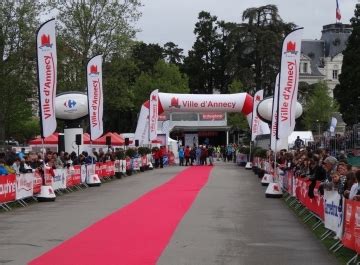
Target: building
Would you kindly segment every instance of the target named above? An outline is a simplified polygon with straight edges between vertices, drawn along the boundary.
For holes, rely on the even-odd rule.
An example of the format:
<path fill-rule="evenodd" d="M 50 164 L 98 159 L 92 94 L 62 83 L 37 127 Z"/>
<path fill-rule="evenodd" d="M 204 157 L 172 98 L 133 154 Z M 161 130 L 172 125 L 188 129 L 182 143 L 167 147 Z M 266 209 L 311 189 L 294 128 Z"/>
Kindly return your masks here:
<path fill-rule="evenodd" d="M 302 40 L 300 71 L 299 82 L 305 82 L 309 84 L 313 84 L 322 81 L 326 83 L 329 88 L 329 92 L 330 96 L 333 96 L 333 91 L 336 85 L 339 83 L 338 78 L 341 71 L 343 57 L 342 53 L 346 47 L 348 39 L 352 31 L 352 28 L 350 24 L 334 23 L 336 24 L 323 25 L 322 35 L 320 40 Z"/>

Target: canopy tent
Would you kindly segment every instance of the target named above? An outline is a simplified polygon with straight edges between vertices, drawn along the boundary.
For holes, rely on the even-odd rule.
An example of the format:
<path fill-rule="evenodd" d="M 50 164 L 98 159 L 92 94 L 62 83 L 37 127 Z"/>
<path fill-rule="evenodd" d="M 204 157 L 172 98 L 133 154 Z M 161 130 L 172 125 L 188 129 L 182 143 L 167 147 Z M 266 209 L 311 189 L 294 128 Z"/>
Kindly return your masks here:
<path fill-rule="evenodd" d="M 101 137 L 92 142 L 93 145 L 106 145 L 106 138 L 109 137 L 111 138 L 111 145 L 114 146 L 120 146 L 125 144 L 125 140 L 119 135 L 109 132 L 108 132 Z"/>
<path fill-rule="evenodd" d="M 108 132 L 101 137 L 96 140 L 92 142 L 92 145 L 106 145 L 106 137 L 109 136 L 111 137 L 111 145 L 116 146 L 124 145 L 125 141 L 124 140 L 119 134 L 115 133 Z M 48 144 L 46 145 L 52 144 L 57 145 L 58 143 L 58 137 L 59 133 L 55 132 L 55 133 L 49 136 L 44 139 L 44 144 Z M 29 141 L 28 145 L 41 145 L 42 141 L 41 136 L 39 136 L 34 139 Z M 83 144 L 90 144 L 90 136 L 88 133 L 84 133 L 83 136 Z"/>
<path fill-rule="evenodd" d="M 58 144 L 58 137 L 59 133 L 55 132 L 55 133 L 45 138 L 44 139 L 44 144 Z M 40 145 L 42 144 L 42 140 L 41 136 L 38 136 L 34 139 L 29 141 L 28 145 Z"/>

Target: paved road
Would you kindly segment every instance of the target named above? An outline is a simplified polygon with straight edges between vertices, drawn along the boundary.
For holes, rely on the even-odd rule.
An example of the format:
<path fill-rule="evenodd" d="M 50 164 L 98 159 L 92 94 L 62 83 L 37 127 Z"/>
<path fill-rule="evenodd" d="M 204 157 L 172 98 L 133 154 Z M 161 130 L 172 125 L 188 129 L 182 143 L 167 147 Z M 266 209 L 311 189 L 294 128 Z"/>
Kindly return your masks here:
<path fill-rule="evenodd" d="M 220 164 L 215 166 L 207 184 L 200 193 L 197 199 L 178 227 L 169 244 L 160 258 L 158 265 L 164 265 L 261 264 L 337 264 L 336 261 L 308 230 L 287 208 L 280 199 L 265 199 L 264 190 L 253 173 L 240 168 L 232 164 Z M 101 218 L 129 203 L 140 196 L 165 182 L 183 168 L 177 167 L 172 167 L 159 170 L 150 171 L 105 184 L 98 188 L 94 188 L 69 194 L 58 198 L 55 203 L 47 203 L 35 204 L 25 209 L 18 209 L 10 213 L 0 214 L 0 264 L 19 265 L 23 264 L 60 243 Z"/>

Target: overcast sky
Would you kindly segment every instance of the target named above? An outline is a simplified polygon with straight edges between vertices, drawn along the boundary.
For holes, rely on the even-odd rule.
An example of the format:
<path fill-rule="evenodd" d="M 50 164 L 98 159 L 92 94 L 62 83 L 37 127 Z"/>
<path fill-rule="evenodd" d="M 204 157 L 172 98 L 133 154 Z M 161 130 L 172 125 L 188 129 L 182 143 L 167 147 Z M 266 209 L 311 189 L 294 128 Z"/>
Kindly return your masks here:
<path fill-rule="evenodd" d="M 169 41 L 173 42 L 183 49 L 187 52 L 192 46 L 195 40 L 195 36 L 193 32 L 197 18 L 199 12 L 204 10 L 224 21 L 240 23 L 242 14 L 245 9 L 270 4 L 274 4 L 278 7 L 281 18 L 286 22 L 292 22 L 299 26 L 304 27 L 304 39 L 319 39 L 321 35 L 322 26 L 328 24 L 335 22 L 336 0 L 275 0 L 271 1 L 259 0 L 143 0 L 142 15 L 136 26 L 142 31 L 137 34 L 137 39 L 149 43 L 157 43 L 162 45 Z M 338 0 L 342 16 L 341 23 L 349 23 L 350 18 L 354 15 L 355 4 L 360 0 Z"/>

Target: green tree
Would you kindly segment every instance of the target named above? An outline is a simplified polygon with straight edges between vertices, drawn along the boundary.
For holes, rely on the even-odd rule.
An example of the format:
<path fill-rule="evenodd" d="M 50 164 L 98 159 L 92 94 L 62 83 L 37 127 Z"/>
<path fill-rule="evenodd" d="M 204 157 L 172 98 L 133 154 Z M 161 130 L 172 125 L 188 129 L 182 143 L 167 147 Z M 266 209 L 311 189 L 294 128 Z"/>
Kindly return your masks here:
<path fill-rule="evenodd" d="M 14 1 L 6 0 L 0 2 L 0 59 L 0 92 L 1 96 L 0 113 L 0 141 L 8 137 L 18 135 L 22 124 L 31 118 L 32 114 L 32 104 L 35 103 L 36 91 L 35 40 L 34 34 L 38 25 L 36 18 L 39 14 L 41 7 L 37 1 Z"/>
<path fill-rule="evenodd" d="M 338 110 L 338 105 L 328 93 L 329 89 L 324 82 L 320 82 L 313 85 L 312 86 L 313 89 L 311 94 L 309 96 L 306 104 L 304 107 L 303 114 L 304 112 L 303 122 L 307 130 L 311 130 L 315 129 L 315 124 L 320 123 L 322 127 L 326 125 L 329 121 L 333 113 Z"/>
<path fill-rule="evenodd" d="M 148 44 L 141 42 L 135 44 L 131 52 L 131 56 L 137 65 L 137 66 L 141 72 L 149 73 L 149 72 L 153 71 L 153 69 L 156 63 L 160 60 L 164 59 L 165 57 L 163 48 L 157 44 Z"/>
<path fill-rule="evenodd" d="M 348 124 L 353 124 L 359 121 L 358 115 L 360 114 L 360 42 L 360 4 L 356 4 L 356 8 L 355 10 L 354 17 L 350 19 L 353 30 L 348 40 L 347 48 L 343 52 L 343 61 L 341 73 L 339 79 L 340 84 L 335 87 L 334 92 L 334 96 L 338 102 L 340 106 L 340 111 L 343 115 L 344 121 Z"/>
<path fill-rule="evenodd" d="M 183 53 L 183 49 L 179 48 L 175 43 L 171 42 L 168 42 L 164 44 L 164 48 L 163 48 L 165 56 L 166 56 L 166 61 L 173 64 L 180 65 L 183 61 L 184 57 Z"/>
<path fill-rule="evenodd" d="M 188 80 L 186 76 L 180 73 L 179 68 L 175 65 L 167 63 L 160 59 L 155 65 L 152 73 L 142 73 L 137 80 L 134 86 L 133 91 L 135 97 L 134 102 L 135 106 L 140 107 L 145 101 L 149 99 L 150 95 L 153 90 L 158 89 L 162 92 L 181 93 L 189 93 Z"/>
<path fill-rule="evenodd" d="M 215 59 L 218 53 L 217 45 L 218 45 L 219 36 L 217 30 L 218 29 L 216 16 L 212 16 L 207 12 L 203 11 L 199 13 L 198 20 L 199 20 L 195 25 L 194 33 L 196 36 L 196 40 L 190 52 L 189 50 L 189 55 L 184 62 L 185 63 L 184 70 L 189 77 L 189 87 L 193 93 L 199 93 L 212 94 L 215 87 Z"/>
<path fill-rule="evenodd" d="M 135 36 L 135 30 L 133 24 L 139 18 L 140 14 L 138 10 L 140 4 L 139 0 L 116 1 L 97 0 L 65 1 L 56 1 L 48 0 L 47 4 L 49 8 L 54 9 L 58 12 L 59 26 L 59 33 L 63 42 L 60 48 L 65 50 L 64 56 L 68 55 L 59 62 L 59 72 L 63 71 L 58 83 L 60 90 L 69 90 L 68 83 L 72 83 L 71 90 L 82 90 L 86 87 L 84 70 L 90 57 L 99 54 L 103 54 L 105 61 L 109 60 L 114 54 L 121 56 L 127 53 L 130 39 Z"/>

